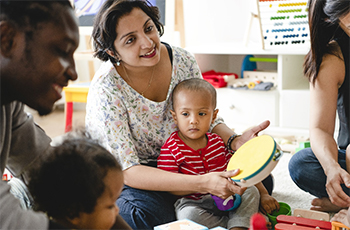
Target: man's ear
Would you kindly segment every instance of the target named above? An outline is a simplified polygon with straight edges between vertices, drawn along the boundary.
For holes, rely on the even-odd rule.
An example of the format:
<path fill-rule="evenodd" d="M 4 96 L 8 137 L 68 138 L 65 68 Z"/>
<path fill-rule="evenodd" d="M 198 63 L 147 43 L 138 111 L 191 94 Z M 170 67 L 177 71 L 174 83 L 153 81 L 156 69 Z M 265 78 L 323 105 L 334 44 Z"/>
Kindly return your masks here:
<path fill-rule="evenodd" d="M 10 57 L 15 44 L 15 40 L 17 32 L 18 32 L 16 28 L 8 22 L 6 21 L 1 21 L 0 24 L 0 46 L 1 48 L 0 49 L 1 55 L 6 57 Z"/>
<path fill-rule="evenodd" d="M 170 110 L 170 111 L 175 122 L 175 124 L 177 124 L 177 120 L 176 113 L 172 110 Z"/>
<path fill-rule="evenodd" d="M 212 125 L 217 117 L 217 115 L 219 110 L 217 109 L 215 109 L 213 113 L 212 122 L 211 121 Z"/>

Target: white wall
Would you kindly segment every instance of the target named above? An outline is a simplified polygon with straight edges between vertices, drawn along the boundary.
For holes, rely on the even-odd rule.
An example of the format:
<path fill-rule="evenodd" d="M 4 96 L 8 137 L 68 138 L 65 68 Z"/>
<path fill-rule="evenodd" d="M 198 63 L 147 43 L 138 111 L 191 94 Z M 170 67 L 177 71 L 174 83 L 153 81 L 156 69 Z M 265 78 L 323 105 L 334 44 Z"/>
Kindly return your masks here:
<path fill-rule="evenodd" d="M 214 45 L 218 43 L 233 43 L 231 42 L 243 43 L 245 39 L 245 35 L 248 31 L 249 23 L 251 16 L 251 12 L 257 13 L 257 0 L 183 0 L 184 8 L 185 33 L 186 37 L 186 47 L 205 45 L 209 44 Z M 258 19 L 255 18 L 252 25 L 250 38 L 250 42 L 256 43 L 260 43 L 260 33 Z"/>
<path fill-rule="evenodd" d="M 224 43 L 241 43 L 243 46 L 245 42 L 245 37 L 248 32 L 249 22 L 252 12 L 257 14 L 257 0 L 183 0 L 185 30 L 186 48 L 197 46 L 213 46 Z M 243 57 L 231 57 L 228 59 L 223 55 L 208 56 L 206 55 L 195 55 L 203 71 L 214 69 L 218 71 L 235 72 L 239 72 L 240 64 L 235 66 L 229 64 L 234 63 L 241 62 Z M 250 31 L 249 42 L 250 45 L 261 45 L 258 19 L 254 18 Z M 173 26 L 165 26 L 165 34 L 161 40 L 168 42 L 176 46 L 180 46 L 180 40 L 178 32 L 172 33 Z M 76 62 L 79 76 L 78 81 L 89 81 L 89 76 L 88 65 L 86 60 L 77 60 Z M 82 51 L 86 49 L 86 45 L 83 36 L 81 36 L 80 45 L 78 51 Z M 85 28 L 81 32 L 82 35 L 92 33 Z M 175 6 L 174 0 L 166 0 L 170 6 Z M 97 59 L 95 65 L 96 70 L 100 64 Z M 166 13 L 172 17 L 175 15 L 173 10 L 172 14 Z M 174 22 L 173 18 L 168 21 Z"/>

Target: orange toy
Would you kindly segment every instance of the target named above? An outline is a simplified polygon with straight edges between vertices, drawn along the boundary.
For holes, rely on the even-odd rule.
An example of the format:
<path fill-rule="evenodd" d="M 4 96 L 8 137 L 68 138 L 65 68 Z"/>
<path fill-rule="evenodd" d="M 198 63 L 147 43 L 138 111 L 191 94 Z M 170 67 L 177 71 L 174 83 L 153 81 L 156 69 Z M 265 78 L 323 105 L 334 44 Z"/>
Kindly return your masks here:
<path fill-rule="evenodd" d="M 339 222 L 331 222 L 332 228 L 332 230 L 350 230 L 350 228 L 343 224 Z"/>

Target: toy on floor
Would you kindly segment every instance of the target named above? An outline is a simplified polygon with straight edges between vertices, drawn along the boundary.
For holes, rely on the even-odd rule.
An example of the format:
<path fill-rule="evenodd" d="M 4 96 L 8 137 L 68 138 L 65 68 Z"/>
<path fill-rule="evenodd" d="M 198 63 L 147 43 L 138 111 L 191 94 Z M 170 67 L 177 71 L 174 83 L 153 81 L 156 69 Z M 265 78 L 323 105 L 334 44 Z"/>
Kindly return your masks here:
<path fill-rule="evenodd" d="M 331 227 L 331 222 L 327 221 L 311 219 L 307 218 L 293 216 L 279 215 L 277 218 L 277 222 L 278 222 L 275 226 L 275 230 L 287 230 L 291 229 L 298 230 L 305 230 L 318 229 L 331 230 L 332 226 Z"/>
<path fill-rule="evenodd" d="M 266 178 L 276 166 L 283 153 L 278 147 L 275 141 L 271 136 L 267 135 L 262 135 L 251 139 L 241 146 L 234 154 L 231 158 L 229 162 L 227 167 L 227 171 L 236 169 L 240 169 L 240 173 L 237 175 L 231 178 L 234 182 L 242 187 L 249 187 L 254 185 L 260 182 Z"/>
<path fill-rule="evenodd" d="M 300 217 L 301 217 L 318 220 L 329 221 L 330 219 L 330 217 L 328 213 L 319 211 L 311 210 L 300 209 L 296 208 L 293 212 L 293 216 Z"/>
<path fill-rule="evenodd" d="M 307 148 L 311 147 L 310 142 L 311 141 L 304 141 L 306 142 L 301 142 L 299 143 L 299 147 L 295 149 L 295 153 L 305 148 Z"/>
<path fill-rule="evenodd" d="M 339 222 L 333 222 L 335 221 L 331 222 L 332 228 L 332 230 L 350 230 L 350 228 L 343 224 Z"/>
<path fill-rule="evenodd" d="M 240 206 L 241 202 L 241 196 L 238 194 L 233 195 L 235 196 L 231 196 L 226 199 L 225 200 L 213 195 L 211 195 L 215 202 L 215 203 L 219 210 L 226 211 L 231 211 L 236 209 Z"/>
<path fill-rule="evenodd" d="M 290 216 L 291 214 L 291 209 L 289 205 L 283 202 L 279 202 L 279 206 L 280 206 L 279 210 L 274 210 L 271 214 L 267 213 L 267 215 L 273 227 L 274 226 L 277 224 L 277 217 L 280 215 L 286 215 Z"/>
<path fill-rule="evenodd" d="M 263 215 L 259 213 L 257 213 L 253 215 L 250 220 L 250 226 L 248 230 L 268 230 L 267 226 L 267 222 Z"/>
<path fill-rule="evenodd" d="M 275 230 L 287 230 L 291 229 L 300 230 L 307 230 L 316 229 L 331 230 L 332 226 L 331 222 L 329 222 L 329 214 L 324 212 L 316 211 L 313 210 L 295 209 L 293 213 L 293 216 L 281 215 L 277 216 L 277 223 L 275 226 Z"/>

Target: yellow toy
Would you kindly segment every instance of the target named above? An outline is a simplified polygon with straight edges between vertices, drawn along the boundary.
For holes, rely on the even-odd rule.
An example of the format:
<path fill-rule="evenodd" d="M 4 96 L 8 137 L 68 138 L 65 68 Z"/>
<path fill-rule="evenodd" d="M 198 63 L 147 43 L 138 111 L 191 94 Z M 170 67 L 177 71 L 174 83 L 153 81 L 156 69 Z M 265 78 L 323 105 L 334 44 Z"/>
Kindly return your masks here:
<path fill-rule="evenodd" d="M 237 175 L 231 178 L 234 182 L 243 187 L 249 187 L 254 185 L 260 182 L 266 178 L 271 172 L 274 169 L 283 153 L 278 147 L 276 143 L 272 137 L 268 135 L 262 135 L 251 139 L 244 144 L 235 152 L 230 161 L 227 167 L 227 171 L 236 169 L 240 169 L 240 173 Z"/>

